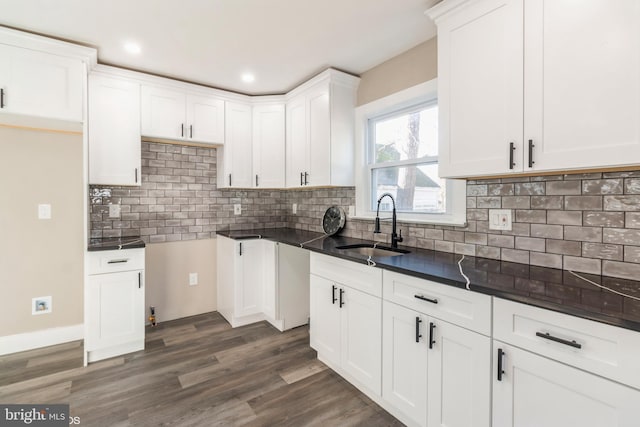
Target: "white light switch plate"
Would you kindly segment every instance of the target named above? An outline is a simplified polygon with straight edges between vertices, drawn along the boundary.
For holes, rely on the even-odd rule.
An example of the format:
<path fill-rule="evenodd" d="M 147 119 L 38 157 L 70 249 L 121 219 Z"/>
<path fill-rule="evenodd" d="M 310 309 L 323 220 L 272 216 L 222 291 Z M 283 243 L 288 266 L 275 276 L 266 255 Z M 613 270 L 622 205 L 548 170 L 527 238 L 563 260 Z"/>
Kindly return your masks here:
<path fill-rule="evenodd" d="M 505 230 L 507 231 L 512 230 L 512 211 L 508 209 L 489 209 L 489 230 Z"/>
<path fill-rule="evenodd" d="M 354 217 L 355 215 L 355 206 L 351 205 L 350 205 L 348 209 L 348 216 L 350 217 Z"/>
<path fill-rule="evenodd" d="M 298 204 L 294 203 L 292 205 L 292 214 L 297 214 L 297 205 Z"/>
<path fill-rule="evenodd" d="M 242 210 L 241 208 L 241 204 L 234 204 L 234 215 L 241 215 Z"/>
<path fill-rule="evenodd" d="M 39 204 L 38 207 L 38 218 L 41 219 L 51 219 L 52 215 L 51 205 L 49 204 Z"/>
<path fill-rule="evenodd" d="M 112 218 L 116 218 L 120 217 L 120 213 L 121 211 L 120 205 L 116 204 L 113 204 L 109 205 L 109 217 Z"/>
<path fill-rule="evenodd" d="M 189 276 L 189 285 L 192 286 L 197 285 L 198 283 L 198 273 L 190 273 Z"/>

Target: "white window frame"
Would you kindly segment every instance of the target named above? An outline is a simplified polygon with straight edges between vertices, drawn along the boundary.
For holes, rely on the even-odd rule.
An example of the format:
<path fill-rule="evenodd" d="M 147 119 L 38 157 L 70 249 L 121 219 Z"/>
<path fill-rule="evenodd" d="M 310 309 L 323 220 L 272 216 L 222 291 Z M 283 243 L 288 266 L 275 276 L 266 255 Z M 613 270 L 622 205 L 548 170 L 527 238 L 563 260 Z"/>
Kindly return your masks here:
<path fill-rule="evenodd" d="M 415 105 L 437 101 L 437 78 L 401 91 L 358 107 L 355 110 L 355 134 L 356 148 L 355 153 L 356 219 L 373 219 L 377 215 L 371 204 L 371 168 L 369 164 L 369 149 L 368 145 L 369 119 L 378 117 L 415 106 Z M 460 180 L 446 179 L 446 213 L 419 213 L 397 212 L 398 221 L 433 224 L 465 226 L 466 222 L 466 181 Z M 385 213 L 385 217 L 389 215 Z"/>

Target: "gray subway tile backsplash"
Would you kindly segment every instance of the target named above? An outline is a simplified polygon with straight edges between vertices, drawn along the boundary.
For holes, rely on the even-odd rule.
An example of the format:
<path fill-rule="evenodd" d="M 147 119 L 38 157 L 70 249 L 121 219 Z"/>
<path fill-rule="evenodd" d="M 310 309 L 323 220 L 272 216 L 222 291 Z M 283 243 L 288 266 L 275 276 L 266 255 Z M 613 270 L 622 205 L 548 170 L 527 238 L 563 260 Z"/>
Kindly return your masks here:
<path fill-rule="evenodd" d="M 404 244 L 421 248 L 546 267 L 570 269 L 574 271 L 633 279 L 640 279 L 640 170 L 634 171 L 471 180 L 467 182 L 467 225 L 463 227 L 440 226 L 398 222 L 405 238 Z M 338 204 L 348 211 L 348 206 L 356 204 L 354 187 L 278 190 L 254 190 L 218 189 L 216 183 L 216 148 L 196 148 L 177 145 L 142 142 L 142 184 L 139 188 L 90 186 L 91 237 L 112 237 L 142 235 L 149 243 L 212 238 L 217 230 L 288 227 L 322 232 L 320 221 L 327 206 Z M 374 235 L 372 220 L 348 219 L 343 235 L 384 242 L 389 242 L 390 224 L 383 223 L 382 234 Z M 490 231 L 488 220 L 489 208 L 512 209 L 514 222 L 512 231 Z M 121 204 L 121 217 L 112 219 L 108 217 L 108 204 Z M 242 203 L 242 215 L 233 215 L 234 203 Z M 298 205 L 297 215 L 293 215 L 290 208 L 294 202 Z"/>

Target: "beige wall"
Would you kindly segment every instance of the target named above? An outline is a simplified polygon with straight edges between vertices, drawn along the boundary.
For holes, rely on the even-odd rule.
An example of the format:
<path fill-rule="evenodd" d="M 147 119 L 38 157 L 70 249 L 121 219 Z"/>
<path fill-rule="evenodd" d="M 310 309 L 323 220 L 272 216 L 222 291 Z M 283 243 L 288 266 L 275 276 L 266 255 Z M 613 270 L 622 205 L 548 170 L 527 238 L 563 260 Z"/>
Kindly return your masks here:
<path fill-rule="evenodd" d="M 0 125 L 0 230 L 0 336 L 31 332 L 50 328 L 83 324 L 83 253 L 85 244 L 83 234 L 83 181 L 82 136 L 78 134 L 67 134 L 10 128 Z M 53 313 L 33 316 L 31 312 L 32 297 L 53 296 Z M 37 205 L 41 203 L 52 204 L 52 220 L 38 220 Z"/>
<path fill-rule="evenodd" d="M 362 74 L 357 97 L 357 105 L 362 105 L 402 90 L 433 79 L 437 77 L 437 46 L 436 37 L 425 42 L 375 67 Z"/>
<path fill-rule="evenodd" d="M 146 299 L 147 311 L 149 306 L 155 306 L 157 318 L 159 322 L 185 317 L 216 310 L 216 239 L 211 239 L 148 244 L 146 248 L 146 262 L 145 271 Z M 189 273 L 198 273 L 198 285 L 189 287 Z"/>

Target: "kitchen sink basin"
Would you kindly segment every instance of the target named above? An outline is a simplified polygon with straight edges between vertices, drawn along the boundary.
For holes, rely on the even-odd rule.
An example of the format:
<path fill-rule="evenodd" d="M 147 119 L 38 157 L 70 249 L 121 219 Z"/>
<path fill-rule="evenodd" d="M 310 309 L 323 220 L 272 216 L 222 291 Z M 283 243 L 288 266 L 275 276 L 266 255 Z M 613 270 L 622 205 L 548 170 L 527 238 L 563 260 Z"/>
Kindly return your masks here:
<path fill-rule="evenodd" d="M 352 245 L 337 246 L 336 249 L 345 251 L 356 254 L 368 256 L 377 257 L 400 256 L 411 252 L 409 251 L 385 246 L 381 246 L 376 244 L 356 244 Z"/>

